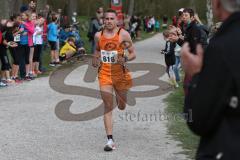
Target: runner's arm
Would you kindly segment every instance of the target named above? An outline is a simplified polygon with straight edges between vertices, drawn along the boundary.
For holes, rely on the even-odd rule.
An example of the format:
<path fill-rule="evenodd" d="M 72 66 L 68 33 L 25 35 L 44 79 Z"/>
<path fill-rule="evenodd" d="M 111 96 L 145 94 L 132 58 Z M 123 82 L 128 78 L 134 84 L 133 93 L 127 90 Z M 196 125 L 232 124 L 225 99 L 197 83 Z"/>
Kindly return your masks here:
<path fill-rule="evenodd" d="M 136 57 L 136 55 L 135 50 L 133 45 L 127 49 L 129 53 L 127 56 L 127 61 L 131 61 L 135 59 Z M 132 44 L 134 43 L 132 42 L 130 34 L 126 31 L 125 30 L 121 32 L 122 36 L 122 41 L 130 42 Z"/>
<path fill-rule="evenodd" d="M 95 48 L 93 55 L 92 63 L 93 67 L 98 67 L 99 65 L 100 52 L 99 43 L 98 43 L 100 35 L 100 32 L 97 32 L 95 35 L 94 39 L 96 47 Z"/>

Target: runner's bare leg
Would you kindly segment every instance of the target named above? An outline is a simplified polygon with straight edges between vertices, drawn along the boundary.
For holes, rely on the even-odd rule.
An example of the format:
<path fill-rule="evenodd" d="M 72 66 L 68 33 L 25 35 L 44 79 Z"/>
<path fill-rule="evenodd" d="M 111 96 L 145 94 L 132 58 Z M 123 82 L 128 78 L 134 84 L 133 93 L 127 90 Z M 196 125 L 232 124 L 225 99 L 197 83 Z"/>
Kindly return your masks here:
<path fill-rule="evenodd" d="M 127 92 L 129 91 L 125 90 L 119 90 L 115 89 L 116 99 L 118 106 L 118 107 L 120 110 L 124 110 L 126 108 L 127 96 Z"/>
<path fill-rule="evenodd" d="M 108 85 L 100 87 L 101 94 L 104 104 L 105 107 L 104 122 L 106 133 L 108 135 L 112 135 L 113 129 L 112 111 L 113 109 L 113 87 L 111 85 Z"/>

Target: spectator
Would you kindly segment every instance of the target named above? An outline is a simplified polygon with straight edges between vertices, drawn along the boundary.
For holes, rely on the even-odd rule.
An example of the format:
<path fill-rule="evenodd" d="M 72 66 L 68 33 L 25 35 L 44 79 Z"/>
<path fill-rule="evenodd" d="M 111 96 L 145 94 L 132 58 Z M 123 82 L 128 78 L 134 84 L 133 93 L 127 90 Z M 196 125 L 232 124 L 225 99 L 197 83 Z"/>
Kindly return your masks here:
<path fill-rule="evenodd" d="M 174 16 L 172 18 L 172 25 L 176 27 L 177 27 L 178 22 L 177 24 L 177 18 L 178 17 Z"/>
<path fill-rule="evenodd" d="M 19 69 L 19 65 L 21 57 L 21 56 L 20 52 L 18 52 L 20 48 L 20 35 L 18 31 L 19 31 L 19 22 L 21 18 L 20 15 L 16 14 L 10 17 L 11 21 L 9 21 L 13 23 L 11 29 L 7 30 L 6 34 L 5 35 L 6 40 L 10 42 L 15 42 L 17 45 L 14 47 L 9 47 L 9 50 L 11 54 L 13 60 L 12 69 L 12 79 L 13 81 L 14 79 L 15 83 L 20 83 L 21 81 L 19 77 L 18 78 Z"/>
<path fill-rule="evenodd" d="M 130 31 L 130 20 L 131 20 L 130 16 L 126 14 L 124 17 L 124 29 L 128 31 L 129 33 Z"/>
<path fill-rule="evenodd" d="M 21 57 L 22 57 L 20 61 L 20 71 L 21 77 L 24 77 L 25 79 L 25 80 L 29 81 L 33 79 L 33 77 L 30 77 L 30 64 L 29 60 L 30 54 L 30 46 L 33 46 L 32 37 L 28 37 L 31 35 L 33 35 L 34 30 L 34 26 L 33 25 L 30 21 L 30 19 L 29 21 L 30 15 L 25 12 L 21 14 L 21 21 L 19 33 L 21 33 L 20 38 L 20 49 Z M 25 64 L 25 68 L 23 67 Z"/>
<path fill-rule="evenodd" d="M 160 32 L 160 22 L 161 21 L 157 20 L 155 22 L 155 30 L 156 32 Z"/>
<path fill-rule="evenodd" d="M 240 106 L 239 102 L 240 96 L 240 74 L 239 70 L 240 66 L 239 44 L 240 38 L 240 34 L 239 30 L 240 26 L 240 2 L 237 0 L 213 0 L 213 10 L 216 16 L 223 24 L 211 41 L 205 52 L 199 44 L 194 54 L 186 43 L 183 47 L 182 52 L 183 67 L 185 72 L 189 75 L 193 76 L 192 82 L 188 88 L 189 93 L 186 98 L 185 108 L 185 112 L 191 111 L 193 121 L 188 121 L 187 124 L 194 133 L 201 137 L 196 158 L 198 160 L 212 160 L 216 159 L 223 160 L 239 160 L 240 158 L 239 152 L 240 144 L 240 130 L 239 126 L 240 120 Z"/>
<path fill-rule="evenodd" d="M 182 46 L 184 42 L 188 42 L 192 53 L 196 54 L 196 47 L 197 45 L 202 43 L 201 40 L 201 32 L 194 19 L 194 11 L 191 9 L 184 9 L 183 14 L 183 19 L 184 25 L 188 26 L 187 27 L 185 31 L 184 39 L 178 38 L 181 36 L 176 37 L 177 43 L 181 46 Z M 189 81 L 190 83 L 192 77 L 190 75 L 186 74 L 185 73 L 184 83 L 185 95 L 187 95 L 187 86 L 189 85 Z"/>
<path fill-rule="evenodd" d="M 163 17 L 163 21 L 162 28 L 167 28 L 168 24 L 168 19 L 167 15 L 164 15 Z"/>
<path fill-rule="evenodd" d="M 166 73 L 168 74 L 170 81 L 170 82 L 174 87 L 178 87 L 178 84 L 177 84 L 174 72 L 175 58 L 175 52 L 176 42 L 174 42 L 168 37 L 171 37 L 172 34 L 176 34 L 175 33 L 169 30 L 165 30 L 167 31 L 164 31 L 163 36 L 164 34 L 164 39 L 166 42 L 165 48 L 166 49 L 162 50 L 162 54 L 164 54 L 166 67 L 167 67 L 166 69 Z"/>
<path fill-rule="evenodd" d="M 34 1 L 30 1 L 29 5 L 28 10 L 30 13 L 36 12 L 36 2 Z"/>
<path fill-rule="evenodd" d="M 33 73 L 35 77 L 39 74 L 43 74 L 42 73 L 40 70 L 39 65 L 42 51 L 43 41 L 43 30 L 44 20 L 45 22 L 44 18 L 40 17 L 42 18 L 39 18 L 36 22 L 35 32 L 34 32 L 33 36 L 34 48 L 33 65 Z"/>
<path fill-rule="evenodd" d="M 143 31 L 147 32 L 147 16 L 146 16 L 142 19 L 143 27 Z"/>
<path fill-rule="evenodd" d="M 11 66 L 8 55 L 7 54 L 7 47 L 12 47 L 12 48 L 17 46 L 17 44 L 15 43 L 11 43 L 11 42 L 6 40 L 6 34 L 4 34 L 9 28 L 7 27 L 13 27 L 13 23 L 11 21 L 11 24 L 6 21 L 7 20 L 2 20 L 1 23 L 1 38 L 0 49 L 0 53 L 1 67 L 1 77 L 2 77 L 1 81 L 5 83 L 12 83 L 15 81 L 11 80 L 10 73 Z M 7 26 L 9 24 L 12 26 Z"/>
<path fill-rule="evenodd" d="M 59 64 L 59 56 L 57 50 L 58 33 L 58 27 L 56 23 L 57 23 L 57 19 L 56 15 L 52 15 L 52 21 L 48 26 L 48 41 L 50 45 L 51 49 L 51 61 L 49 65 L 52 66 L 60 65 Z"/>
<path fill-rule="evenodd" d="M 89 27 L 88 35 L 87 35 L 91 44 L 91 53 L 92 55 L 94 51 L 96 46 L 94 39 L 95 34 L 102 29 L 103 25 L 103 10 L 101 6 L 97 11 L 96 13 L 96 17 L 92 18 L 90 22 Z"/>
<path fill-rule="evenodd" d="M 155 22 L 155 17 L 153 16 L 152 15 L 149 21 L 150 25 L 149 23 L 150 27 L 150 29 L 153 34 L 154 32 L 155 24 L 156 20 Z"/>
<path fill-rule="evenodd" d="M 77 49 L 77 51 L 83 51 L 84 53 L 85 50 L 83 46 L 84 46 L 84 42 L 82 40 L 80 36 L 80 34 L 76 27 L 74 26 L 73 26 L 71 31 L 70 32 L 70 36 L 74 37 L 75 43 L 75 45 Z"/>
<path fill-rule="evenodd" d="M 77 50 L 77 47 L 75 45 L 75 39 L 70 37 L 62 48 L 60 52 L 60 61 L 62 62 L 70 58 L 75 54 L 76 54 Z"/>

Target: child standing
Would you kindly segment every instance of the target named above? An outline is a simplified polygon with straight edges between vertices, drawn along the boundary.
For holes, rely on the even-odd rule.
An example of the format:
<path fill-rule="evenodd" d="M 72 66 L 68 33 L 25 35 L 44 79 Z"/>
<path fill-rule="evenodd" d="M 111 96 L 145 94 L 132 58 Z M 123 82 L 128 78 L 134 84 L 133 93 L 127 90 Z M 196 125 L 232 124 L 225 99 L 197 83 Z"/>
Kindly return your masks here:
<path fill-rule="evenodd" d="M 45 22 L 44 18 L 38 18 L 40 19 L 36 20 L 36 24 L 35 31 L 33 35 L 34 50 L 33 63 L 33 75 L 36 76 L 39 74 L 43 73 L 41 72 L 40 72 L 39 68 L 39 64 L 42 51 L 43 41 L 43 30 L 44 20 Z"/>
<path fill-rule="evenodd" d="M 55 15 L 52 16 L 52 21 L 48 26 L 48 36 L 47 34 L 49 45 L 50 43 L 51 51 L 51 61 L 49 65 L 51 66 L 55 66 L 59 64 L 59 56 L 57 50 L 58 33 L 57 18 L 57 16 Z"/>
<path fill-rule="evenodd" d="M 168 30 L 164 31 L 163 35 L 166 42 L 165 48 L 166 49 L 162 50 L 162 54 L 164 54 L 165 58 L 165 62 L 167 67 L 166 71 L 169 77 L 170 81 L 173 86 L 177 88 L 178 87 L 179 87 L 176 81 L 175 75 L 174 72 L 174 67 L 176 58 L 175 55 L 175 51 L 176 43 L 171 41 L 169 38 L 173 33 L 172 33 Z"/>
<path fill-rule="evenodd" d="M 19 66 L 20 58 L 21 58 L 19 52 L 18 54 L 19 49 L 20 35 L 18 32 L 19 26 L 16 19 L 20 17 L 17 15 L 12 17 L 11 18 L 11 22 L 8 22 L 8 24 L 9 28 L 5 34 L 5 40 L 10 43 L 15 45 L 13 46 L 15 47 L 9 46 L 9 50 L 11 54 L 13 62 L 12 67 L 12 75 L 11 79 L 15 81 L 16 83 L 20 83 L 21 81 L 18 77 Z"/>
<path fill-rule="evenodd" d="M 156 32 L 159 32 L 160 30 L 160 21 L 158 20 L 156 20 L 155 24 L 155 28 Z"/>
<path fill-rule="evenodd" d="M 34 79 L 30 75 L 30 64 L 29 60 L 30 54 L 30 47 L 33 46 L 32 38 L 28 36 L 34 35 L 33 34 L 34 30 L 34 26 L 29 21 L 29 14 L 28 14 L 25 12 L 24 11 L 21 15 L 22 21 L 20 27 L 20 34 L 21 32 L 20 40 L 20 49 L 21 55 L 23 59 L 22 59 L 25 63 L 25 80 L 29 81 Z M 21 73 L 21 69 L 20 67 L 20 71 Z M 21 62 L 20 66 L 22 64 Z M 32 50 L 33 52 L 33 49 Z"/>

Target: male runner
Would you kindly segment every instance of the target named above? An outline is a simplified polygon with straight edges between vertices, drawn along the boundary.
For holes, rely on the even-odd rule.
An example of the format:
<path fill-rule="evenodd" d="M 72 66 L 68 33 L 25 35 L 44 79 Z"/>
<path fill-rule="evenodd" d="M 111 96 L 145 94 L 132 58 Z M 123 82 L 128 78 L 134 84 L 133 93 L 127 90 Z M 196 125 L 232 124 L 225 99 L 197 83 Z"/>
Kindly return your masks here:
<path fill-rule="evenodd" d="M 126 106 L 127 94 L 128 89 L 132 86 L 132 80 L 130 75 L 128 71 L 125 66 L 125 63 L 128 61 L 134 60 L 136 56 L 133 46 L 131 45 L 127 49 L 129 53 L 128 55 L 125 55 L 123 46 L 127 44 L 132 44 L 131 38 L 128 32 L 125 30 L 117 27 L 117 12 L 109 8 L 104 15 L 104 28 L 102 31 L 95 34 L 96 48 L 93 59 L 93 67 L 99 67 L 99 72 L 98 76 L 101 94 L 105 106 L 104 123 L 106 132 L 108 140 L 106 145 L 104 148 L 105 151 L 111 151 L 115 149 L 112 131 L 113 129 L 112 111 L 113 109 L 113 91 L 115 91 L 117 104 L 120 110 L 124 110 Z"/>

